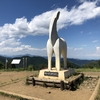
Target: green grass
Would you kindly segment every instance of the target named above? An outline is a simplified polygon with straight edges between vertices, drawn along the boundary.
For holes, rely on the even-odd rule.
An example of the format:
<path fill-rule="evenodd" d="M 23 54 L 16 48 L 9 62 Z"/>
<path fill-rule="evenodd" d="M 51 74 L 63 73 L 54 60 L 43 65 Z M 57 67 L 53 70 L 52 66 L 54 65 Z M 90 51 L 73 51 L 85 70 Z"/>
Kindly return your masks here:
<path fill-rule="evenodd" d="M 0 72 L 7 72 L 16 71 L 18 72 L 23 71 L 27 71 L 21 68 L 17 68 L 15 69 L 1 69 Z"/>
<path fill-rule="evenodd" d="M 10 98 L 13 98 L 17 100 L 32 100 L 34 99 L 29 99 L 25 98 L 15 95 L 2 92 L 0 92 L 0 95 Z"/>
<path fill-rule="evenodd" d="M 100 72 L 100 68 L 79 68 L 74 70 L 77 72 Z"/>
<path fill-rule="evenodd" d="M 30 71 L 22 68 L 18 68 L 14 69 L 1 69 L 0 72 L 1 75 L 1 72 L 15 72 L 13 71 L 18 72 L 25 72 L 23 71 L 29 72 L 33 72 L 33 73 L 36 77 L 39 73 L 39 70 L 34 70 Z"/>
<path fill-rule="evenodd" d="M 96 100 L 100 100 L 100 85 L 99 88 L 98 93 L 95 99 Z"/>

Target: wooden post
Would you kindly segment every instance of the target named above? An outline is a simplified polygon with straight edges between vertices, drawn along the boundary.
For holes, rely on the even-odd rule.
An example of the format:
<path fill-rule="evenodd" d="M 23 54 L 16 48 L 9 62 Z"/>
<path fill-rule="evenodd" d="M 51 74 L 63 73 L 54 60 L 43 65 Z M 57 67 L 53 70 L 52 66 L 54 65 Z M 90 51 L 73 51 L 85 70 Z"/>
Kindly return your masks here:
<path fill-rule="evenodd" d="M 82 78 L 84 81 L 84 74 L 82 72 Z"/>
<path fill-rule="evenodd" d="M 35 80 L 36 79 L 32 78 L 32 83 L 34 87 L 35 85 Z"/>
<path fill-rule="evenodd" d="M 63 90 L 64 90 L 64 81 L 60 81 L 60 89 Z"/>

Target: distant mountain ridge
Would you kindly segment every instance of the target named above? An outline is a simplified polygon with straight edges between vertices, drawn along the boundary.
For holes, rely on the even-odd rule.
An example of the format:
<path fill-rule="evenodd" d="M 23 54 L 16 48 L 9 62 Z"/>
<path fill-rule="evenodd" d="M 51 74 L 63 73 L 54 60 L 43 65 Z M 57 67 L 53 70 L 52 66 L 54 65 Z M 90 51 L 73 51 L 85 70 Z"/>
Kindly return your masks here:
<path fill-rule="evenodd" d="M 81 66 L 90 62 L 97 62 L 99 60 L 84 60 L 80 59 L 68 58 L 68 61 L 76 64 L 80 66 Z"/>
<path fill-rule="evenodd" d="M 22 59 L 23 61 L 23 58 L 28 58 L 28 63 L 30 64 L 34 64 L 34 65 L 47 63 L 47 57 L 38 56 L 34 56 L 33 54 L 33 56 L 29 54 L 25 54 L 27 55 L 20 55 L 8 57 L 6 56 L 0 56 L 0 61 L 4 63 L 6 62 L 6 58 L 10 61 L 12 61 L 14 59 Z M 70 62 L 78 65 L 81 66 L 90 62 L 96 62 L 99 60 L 84 60 L 72 58 L 68 58 L 66 59 Z M 55 57 L 52 57 L 53 62 L 55 59 Z M 63 60 L 62 57 L 61 60 Z"/>
<path fill-rule="evenodd" d="M 6 61 L 6 59 L 12 59 L 9 57 L 4 56 L 6 57 L 3 56 L 0 56 L 0 62 L 1 62 L 5 63 Z"/>

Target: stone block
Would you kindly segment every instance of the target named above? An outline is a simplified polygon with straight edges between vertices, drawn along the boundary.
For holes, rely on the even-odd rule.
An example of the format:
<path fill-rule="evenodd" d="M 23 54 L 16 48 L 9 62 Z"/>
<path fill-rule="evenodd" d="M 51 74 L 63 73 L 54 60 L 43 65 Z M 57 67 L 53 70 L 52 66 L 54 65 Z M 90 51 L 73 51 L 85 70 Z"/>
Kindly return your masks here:
<path fill-rule="evenodd" d="M 53 68 L 52 70 L 45 69 L 41 70 L 40 69 L 39 76 L 37 77 L 41 78 L 52 79 L 56 80 L 54 79 L 59 80 L 64 80 L 69 77 L 75 73 L 74 69 L 70 68 L 71 69 L 61 70 L 59 71 Z"/>

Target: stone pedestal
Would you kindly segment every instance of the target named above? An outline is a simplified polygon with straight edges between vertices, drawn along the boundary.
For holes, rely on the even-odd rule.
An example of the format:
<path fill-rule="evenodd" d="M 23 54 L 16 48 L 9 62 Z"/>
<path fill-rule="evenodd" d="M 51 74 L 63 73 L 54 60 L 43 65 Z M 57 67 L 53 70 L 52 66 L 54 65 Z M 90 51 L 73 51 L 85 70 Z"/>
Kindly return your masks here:
<path fill-rule="evenodd" d="M 57 71 L 56 69 L 49 70 L 47 69 L 40 70 L 39 75 L 38 77 L 41 78 L 53 79 L 57 80 L 55 79 L 60 80 L 64 80 L 69 77 L 75 73 L 74 69 L 70 69 L 72 68 L 69 69 Z"/>

